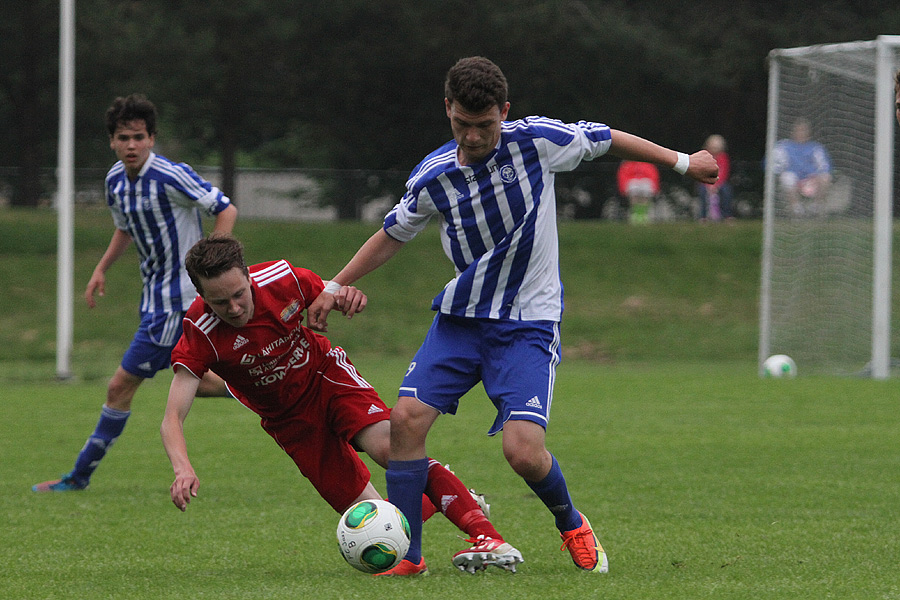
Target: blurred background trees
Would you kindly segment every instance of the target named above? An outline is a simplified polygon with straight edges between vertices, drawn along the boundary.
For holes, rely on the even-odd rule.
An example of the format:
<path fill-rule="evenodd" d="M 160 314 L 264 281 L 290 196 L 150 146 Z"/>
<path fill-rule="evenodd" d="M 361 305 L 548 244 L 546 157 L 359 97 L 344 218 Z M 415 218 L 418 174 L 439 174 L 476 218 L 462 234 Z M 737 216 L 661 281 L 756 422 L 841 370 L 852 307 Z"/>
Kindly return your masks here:
<path fill-rule="evenodd" d="M 442 103 L 443 75 L 460 56 L 483 54 L 499 64 L 511 82 L 511 119 L 537 113 L 568 120 L 595 119 L 684 150 L 697 149 L 710 132 L 725 135 L 733 160 L 761 161 L 765 141 L 767 53 L 774 48 L 870 39 L 900 30 L 900 4 L 884 1 L 829 0 L 817 3 L 748 0 L 676 2 L 657 0 L 515 0 L 476 6 L 462 0 L 438 2 L 339 0 L 222 0 L 208 4 L 167 0 L 76 0 L 76 167 L 106 168 L 113 162 L 102 117 L 113 97 L 141 91 L 160 109 L 158 148 L 173 159 L 222 167 L 223 188 L 231 192 L 235 167 L 410 170 L 424 154 L 450 138 Z M 0 166 L 12 186 L 12 203 L 33 206 L 41 200 L 40 172 L 56 163 L 59 2 L 55 1 L 3 2 L 0 20 Z"/>

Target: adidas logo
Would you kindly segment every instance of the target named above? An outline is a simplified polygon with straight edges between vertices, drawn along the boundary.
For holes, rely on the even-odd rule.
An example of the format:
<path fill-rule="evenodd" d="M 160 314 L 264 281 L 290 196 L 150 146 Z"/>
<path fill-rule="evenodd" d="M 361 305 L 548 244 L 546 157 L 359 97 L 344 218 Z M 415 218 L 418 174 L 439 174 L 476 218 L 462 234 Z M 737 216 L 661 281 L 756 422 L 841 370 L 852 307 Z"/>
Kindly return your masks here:
<path fill-rule="evenodd" d="M 444 495 L 441 497 L 442 513 L 446 513 L 448 507 L 459 497 L 456 495 Z"/>
<path fill-rule="evenodd" d="M 532 397 L 528 402 L 527 400 L 526 406 L 529 407 L 533 408 L 542 409 L 542 406 L 537 396 Z"/>
<path fill-rule="evenodd" d="M 233 350 L 236 350 L 248 343 L 249 343 L 249 340 L 241 335 L 238 335 L 234 341 Z"/>
<path fill-rule="evenodd" d="M 368 410 L 368 414 L 372 414 L 376 413 L 383 412 L 383 409 L 373 404 L 374 405 L 370 405 L 370 407 Z"/>
<path fill-rule="evenodd" d="M 152 370 L 152 366 L 150 362 L 149 361 L 141 363 L 139 363 L 138 368 L 145 371 L 149 371 Z"/>

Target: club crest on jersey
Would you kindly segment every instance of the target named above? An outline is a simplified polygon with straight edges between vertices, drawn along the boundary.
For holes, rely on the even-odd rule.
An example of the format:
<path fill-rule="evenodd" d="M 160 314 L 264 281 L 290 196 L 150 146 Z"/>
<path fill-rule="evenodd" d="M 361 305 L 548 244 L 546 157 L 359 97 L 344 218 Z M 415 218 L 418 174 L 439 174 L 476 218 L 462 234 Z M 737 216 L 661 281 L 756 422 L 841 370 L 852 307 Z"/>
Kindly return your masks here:
<path fill-rule="evenodd" d="M 300 308 L 300 300 L 295 299 L 282 310 L 280 317 L 283 322 L 287 322 L 299 312 Z"/>
<path fill-rule="evenodd" d="M 511 183 L 517 179 L 517 173 L 515 169 L 512 165 L 504 165 L 500 170 L 500 176 L 501 180 L 505 183 Z"/>

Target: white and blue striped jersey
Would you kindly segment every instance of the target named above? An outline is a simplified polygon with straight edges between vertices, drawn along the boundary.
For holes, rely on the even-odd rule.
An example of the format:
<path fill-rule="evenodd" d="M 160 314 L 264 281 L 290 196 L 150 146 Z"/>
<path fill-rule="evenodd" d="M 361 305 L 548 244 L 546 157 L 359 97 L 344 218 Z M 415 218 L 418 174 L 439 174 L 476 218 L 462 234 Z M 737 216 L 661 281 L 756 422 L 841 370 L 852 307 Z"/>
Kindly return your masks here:
<path fill-rule="evenodd" d="M 115 226 L 128 233 L 135 243 L 139 257 L 143 288 L 140 307 L 141 313 L 167 313 L 187 310 L 196 295 L 196 291 L 183 267 L 184 254 L 203 236 L 201 214 L 216 215 L 229 205 L 230 201 L 222 192 L 200 177 L 189 165 L 174 163 L 163 156 L 151 153 L 135 181 L 129 178 L 121 161 L 112 166 L 106 177 L 106 195 Z"/>
<path fill-rule="evenodd" d="M 563 308 L 563 294 L 559 271 L 554 173 L 573 170 L 584 160 L 591 160 L 605 154 L 611 146 L 611 132 L 606 125 L 584 121 L 570 124 L 542 117 L 529 117 L 524 119 L 502 123 L 500 140 L 495 151 L 479 164 L 462 167 L 458 162 L 456 141 L 449 142 L 425 158 L 413 171 L 407 183 L 407 192 L 385 218 L 383 229 L 394 239 L 406 242 L 422 231 L 432 216 L 440 214 L 444 251 L 456 267 L 456 276 L 433 301 L 432 308 L 446 314 L 477 318 L 560 321 Z"/>

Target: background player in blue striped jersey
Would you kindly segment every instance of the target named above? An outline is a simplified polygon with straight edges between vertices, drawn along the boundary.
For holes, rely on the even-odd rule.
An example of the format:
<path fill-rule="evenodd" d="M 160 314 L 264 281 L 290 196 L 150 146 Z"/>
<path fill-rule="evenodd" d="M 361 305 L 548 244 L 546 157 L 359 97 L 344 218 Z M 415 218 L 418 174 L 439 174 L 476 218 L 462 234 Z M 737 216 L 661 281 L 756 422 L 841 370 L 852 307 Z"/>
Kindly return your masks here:
<path fill-rule="evenodd" d="M 106 194 L 115 227 L 109 246 L 95 268 L 83 294 L 90 308 L 95 306 L 95 293 L 102 297 L 105 292 L 105 272 L 134 242 L 139 258 L 143 287 L 140 305 L 140 326 L 121 363 L 109 382 L 106 401 L 95 429 L 77 457 L 74 468 L 60 479 L 36 484 L 32 489 L 37 492 L 82 490 L 88 486 L 90 478 L 102 458 L 124 429 L 134 395 L 142 381 L 169 367 L 171 351 L 181 336 L 183 315 L 197 293 L 183 266 L 184 255 L 203 235 L 201 216 L 215 216 L 213 234 L 231 233 L 238 211 L 222 192 L 203 179 L 187 164 L 177 164 L 154 152 L 157 113 L 154 105 L 142 95 L 133 94 L 125 98 L 117 98 L 105 114 L 111 148 L 119 159 L 106 176 Z M 210 372 L 197 395 L 218 395 L 223 386 L 222 380 Z"/>
<path fill-rule="evenodd" d="M 421 565 L 421 531 L 418 507 L 427 471 L 425 436 L 440 413 L 455 413 L 459 398 L 481 380 L 498 413 L 489 435 L 503 430 L 502 445 L 506 460 L 553 513 L 564 544 L 578 567 L 595 573 L 608 571 L 607 558 L 587 519 L 574 506 L 558 463 L 544 443 L 560 349 L 559 333 L 562 305 L 553 175 L 608 153 L 619 158 L 662 164 L 703 183 L 715 183 L 718 169 L 714 158 L 704 150 L 689 156 L 602 124 L 583 121 L 571 124 L 537 116 L 508 122 L 507 82 L 499 67 L 483 57 L 464 58 L 449 70 L 445 84 L 445 107 L 454 139 L 429 155 L 412 171 L 405 194 L 384 220 L 383 228 L 376 232 L 337 275 L 308 311 L 311 327 L 324 330 L 337 286 L 349 284 L 385 263 L 436 214 L 441 220 L 443 246 L 457 273 L 432 303 L 437 316 L 405 375 L 391 419 L 391 458 L 387 474 L 387 495 L 409 518 L 414 538 L 403 568 L 415 573 Z"/>

